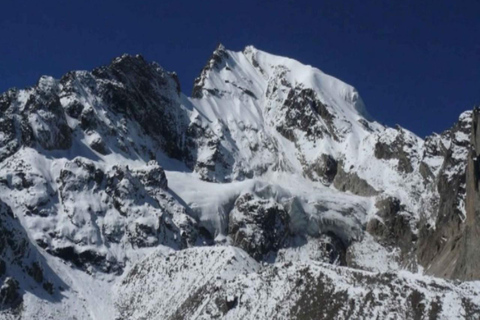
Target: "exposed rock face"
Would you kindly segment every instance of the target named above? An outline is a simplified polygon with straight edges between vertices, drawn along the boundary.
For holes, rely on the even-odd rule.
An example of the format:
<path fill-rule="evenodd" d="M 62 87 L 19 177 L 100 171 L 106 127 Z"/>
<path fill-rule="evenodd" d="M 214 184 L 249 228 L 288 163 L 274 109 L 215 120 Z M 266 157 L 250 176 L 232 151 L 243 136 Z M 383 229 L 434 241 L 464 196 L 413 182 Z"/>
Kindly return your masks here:
<path fill-rule="evenodd" d="M 477 271 L 477 263 L 480 256 L 478 252 L 478 223 L 477 219 L 478 199 L 476 162 L 478 151 L 479 139 L 478 132 L 478 108 L 471 112 L 466 112 L 462 114 L 458 123 L 449 131 L 444 134 L 449 137 L 450 143 L 442 167 L 436 181 L 438 192 L 438 202 L 434 202 L 438 211 L 437 219 L 425 221 L 420 234 L 419 258 L 421 263 L 428 266 L 427 272 L 442 277 L 466 280 L 478 279 L 480 275 Z"/>
<path fill-rule="evenodd" d="M 318 160 L 305 169 L 306 176 L 314 181 L 320 181 L 326 185 L 330 185 L 334 180 L 338 172 L 338 163 L 331 155 L 322 154 Z"/>
<path fill-rule="evenodd" d="M 3 160 L 17 151 L 21 146 L 25 145 L 29 146 L 36 142 L 40 146 L 47 150 L 60 149 L 68 149 L 72 143 L 72 135 L 71 130 L 67 123 L 64 113 L 60 105 L 58 95 L 58 82 L 50 77 L 42 77 L 38 82 L 36 87 L 24 91 L 11 90 L 3 94 L 0 98 L 0 107 L 2 114 L 2 118 L 0 122 L 0 160 Z"/>
<path fill-rule="evenodd" d="M 171 157 L 183 159 L 189 157 L 184 144 L 184 131 L 189 122 L 187 112 L 180 107 L 180 94 L 177 90 L 178 82 L 176 75 L 166 72 L 157 63 L 148 63 L 140 56 L 125 55 L 114 60 L 110 65 L 96 69 L 91 72 L 69 72 L 59 80 L 48 77 L 42 77 L 34 88 L 23 90 L 11 90 L 0 97 L 2 116 L 0 128 L 2 143 L 0 147 L 0 159 L 4 159 L 18 150 L 21 145 L 31 145 L 34 141 L 47 150 L 67 149 L 71 147 L 73 135 L 84 135 L 91 148 L 101 154 L 108 154 L 112 148 L 115 152 L 123 151 L 130 154 L 137 153 L 148 160 L 159 146 Z M 74 120 L 67 124 L 66 116 L 70 117 Z"/>
<path fill-rule="evenodd" d="M 25 230 L 14 215 L 10 207 L 0 199 L 0 310 L 7 308 L 15 308 L 21 304 L 23 292 L 27 290 L 49 295 L 55 294 L 56 289 L 53 284 L 58 284 L 57 278 L 52 277 L 50 268 L 44 264 L 43 260 L 34 245 L 32 245 Z"/>
<path fill-rule="evenodd" d="M 120 271 L 124 264 L 124 257 L 112 255 L 107 248 L 118 246 L 130 246 L 134 248 L 151 247 L 161 244 L 175 248 L 182 248 L 195 244 L 197 237 L 196 222 L 186 214 L 185 208 L 181 207 L 166 193 L 167 181 L 163 170 L 155 161 L 151 161 L 145 166 L 132 171 L 128 167 L 116 166 L 106 172 L 96 167 L 94 163 L 84 159 L 77 158 L 71 162 L 67 162 L 59 177 L 59 195 L 66 221 L 75 227 L 73 233 L 60 233 L 53 237 L 42 239 L 43 246 L 49 244 L 47 250 L 81 267 L 92 265 L 106 272 Z M 105 248 L 102 250 L 84 250 L 93 244 Z M 89 203 L 79 203 L 79 199 L 99 199 Z"/>
<path fill-rule="evenodd" d="M 412 163 L 412 159 L 418 158 L 417 150 L 414 147 L 415 143 L 414 139 L 410 135 L 406 134 L 402 128 L 398 126 L 395 130 L 394 139 L 386 139 L 382 136 L 375 145 L 375 156 L 379 159 L 384 159 L 388 160 L 393 159 L 398 159 L 398 168 L 401 172 L 410 173 L 414 170 Z M 393 128 L 388 130 L 394 130 Z"/>
<path fill-rule="evenodd" d="M 411 213 L 405 211 L 403 206 L 398 199 L 389 197 L 379 199 L 375 205 L 378 210 L 375 216 L 367 224 L 366 231 L 373 235 L 376 240 L 383 245 L 390 248 L 399 248 L 401 252 L 400 259 L 405 266 L 415 270 L 416 268 L 416 261 L 413 257 L 415 256 L 415 248 L 417 239 L 417 235 L 415 234 L 416 226 L 412 226 L 413 216 Z"/>
<path fill-rule="evenodd" d="M 308 139 L 314 140 L 323 138 L 324 134 L 336 139 L 336 135 L 335 128 L 332 121 L 335 116 L 328 110 L 327 106 L 320 101 L 313 90 L 300 87 L 293 88 L 281 78 L 285 74 L 281 72 L 276 76 L 280 77 L 277 81 L 287 88 L 288 92 L 286 97 L 280 110 L 284 122 L 275 128 L 286 138 L 294 142 L 298 139 L 293 131 L 297 129 L 304 133 Z M 274 91 L 270 94 L 274 95 L 277 88 L 272 84 L 273 87 L 268 89 Z M 269 94 L 267 91 L 267 97 Z"/>
<path fill-rule="evenodd" d="M 480 262 L 480 246 L 477 244 L 480 243 L 480 190 L 479 192 L 480 170 L 479 160 L 480 152 L 480 109 L 476 108 L 472 114 L 472 131 L 470 135 L 470 148 L 468 156 L 466 179 L 466 217 L 464 235 L 460 248 L 463 252 L 461 254 L 455 270 L 455 276 L 461 279 L 472 280 L 480 278 L 480 272 L 478 265 Z"/>
<path fill-rule="evenodd" d="M 234 173 L 234 159 L 228 147 L 222 144 L 222 140 L 231 140 L 230 133 L 226 127 L 222 123 L 217 123 L 214 129 L 204 123 L 197 117 L 190 125 L 187 131 L 188 145 L 189 146 L 193 161 L 187 163 L 194 171 L 198 173 L 203 180 L 217 182 L 228 182 L 235 179 L 242 180 L 246 175 L 251 177 L 251 174 L 245 174 L 243 169 Z"/>
<path fill-rule="evenodd" d="M 225 59 L 228 58 L 225 48 L 222 44 L 219 44 L 204 68 L 203 68 L 199 77 L 195 79 L 192 94 L 192 98 L 202 98 L 205 91 L 213 95 L 217 95 L 221 93 L 218 90 L 218 89 L 206 87 L 205 81 L 207 76 L 209 72 L 213 70 L 222 68 L 225 64 Z"/>
<path fill-rule="evenodd" d="M 25 90 L 20 90 L 12 89 L 1 95 L 0 100 L 0 109 L 2 113 L 2 118 L 0 122 L 1 141 L 0 148 L 0 159 L 4 159 L 18 150 L 20 146 L 25 145 L 29 146 L 36 142 L 42 147 L 47 150 L 60 149 L 69 149 L 72 143 L 72 134 L 59 100 L 59 86 L 58 81 L 50 77 L 43 76 L 40 79 L 35 87 Z"/>
<path fill-rule="evenodd" d="M 111 65 L 96 69 L 92 72 L 93 79 L 80 79 L 87 82 L 94 80 L 97 84 L 97 91 L 92 93 L 106 103 L 111 106 L 115 114 L 121 114 L 135 121 L 147 135 L 156 139 L 168 155 L 175 158 L 184 158 L 186 152 L 182 141 L 183 131 L 188 122 L 188 118 L 186 114 L 179 106 L 178 80 L 175 74 L 164 71 L 157 63 L 147 63 L 141 55 L 133 56 L 125 55 L 120 58 L 115 59 Z M 81 97 L 79 92 L 73 92 L 71 101 L 78 101 Z M 67 78 L 62 80 L 67 83 L 73 80 Z"/>
<path fill-rule="evenodd" d="M 365 196 L 373 196 L 378 194 L 378 191 L 373 188 L 368 182 L 358 176 L 354 171 L 346 172 L 344 168 L 342 163 L 340 163 L 337 168 L 337 173 L 333 181 L 333 185 L 340 191 L 349 191 L 356 195 Z"/>
<path fill-rule="evenodd" d="M 155 160 L 143 166 L 131 169 L 127 166 L 115 166 L 109 169 L 102 168 L 99 164 L 84 158 L 78 157 L 70 161 L 63 161 L 54 185 L 29 165 L 22 163 L 20 159 L 12 158 L 12 163 L 18 171 L 12 179 L 10 170 L 0 172 L 0 178 L 6 183 L 0 186 L 5 194 L 11 196 L 17 208 L 17 212 L 25 215 L 25 222 L 35 224 L 42 223 L 43 232 L 32 235 L 37 244 L 48 252 L 72 263 L 79 268 L 107 272 L 121 272 L 126 259 L 125 250 L 163 245 L 178 249 L 193 245 L 202 238 L 198 235 L 197 223 L 179 203 L 167 192 L 168 184 L 164 171 Z M 55 162 L 54 167 L 61 164 Z"/>
<path fill-rule="evenodd" d="M 478 263 L 480 256 L 480 250 L 478 245 L 480 237 L 478 211 L 480 207 L 478 188 L 478 171 L 477 158 L 479 153 L 480 137 L 478 133 L 479 113 L 477 108 L 472 112 L 464 113 L 459 122 L 452 130 L 452 145 L 446 158 L 438 184 L 438 189 L 440 196 L 439 214 L 436 223 L 436 228 L 433 232 L 428 229 L 424 232 L 428 235 L 421 248 L 420 257 L 426 260 L 432 266 L 427 270 L 436 276 L 466 280 L 479 279 Z"/>
<path fill-rule="evenodd" d="M 18 305 L 21 301 L 21 297 L 18 291 L 19 287 L 18 281 L 12 278 L 8 277 L 3 282 L 0 288 L 0 308 L 2 309 L 8 307 L 14 307 Z"/>
<path fill-rule="evenodd" d="M 39 81 L 34 91 L 30 96 L 25 104 L 24 115 L 28 117 L 28 121 L 32 129 L 36 141 L 44 148 L 48 150 L 63 149 L 68 149 L 72 144 L 72 138 L 71 129 L 68 125 L 63 108 L 60 103 L 58 93 L 59 89 L 58 82 L 54 79 L 50 77 L 42 77 Z"/>
<path fill-rule="evenodd" d="M 244 194 L 237 199 L 235 203 L 234 210 L 230 213 L 229 222 L 228 233 L 232 239 L 234 245 L 245 250 L 251 256 L 256 260 L 260 260 L 267 254 L 271 252 L 276 251 L 283 245 L 290 232 L 288 228 L 289 224 L 289 216 L 282 206 L 269 200 L 264 200 L 256 198 L 251 194 Z"/>

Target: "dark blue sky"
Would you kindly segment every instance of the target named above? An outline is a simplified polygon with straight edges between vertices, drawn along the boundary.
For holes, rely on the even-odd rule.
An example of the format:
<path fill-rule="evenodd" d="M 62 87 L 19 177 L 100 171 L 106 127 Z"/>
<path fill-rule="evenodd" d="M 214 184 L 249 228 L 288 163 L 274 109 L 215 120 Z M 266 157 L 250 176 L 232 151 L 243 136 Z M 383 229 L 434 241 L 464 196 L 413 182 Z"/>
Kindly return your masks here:
<path fill-rule="evenodd" d="M 89 69 L 107 63 L 114 57 L 124 53 L 141 53 L 149 60 L 155 60 L 168 70 L 179 73 L 183 91 L 189 95 L 194 80 L 219 41 L 231 50 L 241 50 L 250 43 L 262 50 L 294 58 L 304 63 L 312 65 L 356 87 L 363 98 L 371 115 L 379 121 L 390 125 L 399 124 L 422 136 L 434 131 L 439 132 L 451 126 L 461 112 L 480 102 L 480 2 L 472 0 L 453 1 L 337 1 L 259 1 L 183 1 L 179 0 L 97 1 L 92 0 L 70 1 L 18 1 L 3 0 L 0 20 L 0 92 L 12 87 L 20 88 L 34 84 L 40 75 L 47 74 L 57 77 L 70 70 Z"/>

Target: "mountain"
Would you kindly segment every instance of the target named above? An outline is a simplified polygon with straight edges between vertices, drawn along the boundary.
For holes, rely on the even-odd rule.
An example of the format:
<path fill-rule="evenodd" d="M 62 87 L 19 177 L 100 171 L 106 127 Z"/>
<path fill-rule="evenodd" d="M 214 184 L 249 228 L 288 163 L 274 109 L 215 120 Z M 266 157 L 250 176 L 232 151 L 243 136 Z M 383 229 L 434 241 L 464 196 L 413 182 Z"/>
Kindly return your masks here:
<path fill-rule="evenodd" d="M 386 318 L 475 319 L 480 313 L 480 270 L 480 232 L 477 158 L 480 151 L 479 110 L 465 111 L 451 129 L 422 139 L 402 127 L 388 128 L 373 120 L 355 88 L 315 68 L 287 58 L 276 56 L 249 46 L 237 53 L 218 46 L 194 83 L 192 97 L 182 94 L 177 75 L 139 56 L 124 55 L 95 70 L 70 72 L 59 79 L 43 76 L 34 87 L 21 90 L 12 89 L 0 96 L 0 303 L 0 317 L 7 319 L 205 319 L 217 318 L 294 319 L 357 319 Z"/>

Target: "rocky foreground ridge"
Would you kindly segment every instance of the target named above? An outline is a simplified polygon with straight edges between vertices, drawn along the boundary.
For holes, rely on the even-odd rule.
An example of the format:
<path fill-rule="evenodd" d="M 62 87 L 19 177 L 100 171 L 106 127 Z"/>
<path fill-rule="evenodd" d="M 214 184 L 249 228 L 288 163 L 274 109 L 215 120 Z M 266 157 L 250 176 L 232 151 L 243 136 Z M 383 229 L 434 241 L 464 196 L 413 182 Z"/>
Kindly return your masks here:
<path fill-rule="evenodd" d="M 480 319 L 480 239 L 478 169 L 480 110 L 464 111 L 451 129 L 422 139 L 402 127 L 387 128 L 370 117 L 356 89 L 312 67 L 249 47 L 238 53 L 218 46 L 195 82 L 191 98 L 183 95 L 176 75 L 139 56 L 124 55 L 93 71 L 71 71 L 59 79 L 43 76 L 33 88 L 10 90 L 0 96 L 0 318 L 11 319 L 338 319 Z"/>

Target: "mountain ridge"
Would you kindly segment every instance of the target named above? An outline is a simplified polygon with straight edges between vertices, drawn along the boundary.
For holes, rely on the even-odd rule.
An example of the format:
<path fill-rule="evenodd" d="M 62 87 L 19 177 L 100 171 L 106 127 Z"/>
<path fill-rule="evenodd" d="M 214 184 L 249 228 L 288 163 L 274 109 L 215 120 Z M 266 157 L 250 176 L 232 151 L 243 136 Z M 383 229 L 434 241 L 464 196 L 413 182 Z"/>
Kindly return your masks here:
<path fill-rule="evenodd" d="M 227 290 L 228 285 L 209 282 L 197 286 L 198 263 L 211 254 L 234 265 L 231 273 L 218 275 L 219 282 L 234 281 L 240 288 L 256 277 L 256 294 L 263 295 L 277 267 L 296 279 L 301 295 L 326 300 L 340 317 L 368 317 L 390 311 L 400 317 L 435 315 L 447 317 L 449 300 L 419 293 L 418 287 L 406 298 L 424 302 L 423 310 L 414 303 L 389 309 L 386 304 L 363 310 L 339 305 L 344 293 L 330 299 L 321 286 L 313 289 L 301 282 L 302 266 L 315 269 L 313 278 L 319 281 L 322 272 L 333 272 L 340 282 L 328 280 L 332 292 L 338 292 L 363 272 L 380 272 L 387 280 L 370 279 L 360 286 L 367 295 L 349 296 L 353 304 L 364 303 L 376 285 L 397 292 L 388 282 L 411 288 L 410 280 L 394 275 L 409 271 L 416 287 L 426 278 L 433 288 L 440 282 L 426 275 L 465 280 L 479 280 L 472 270 L 478 260 L 469 246 L 456 247 L 456 243 L 476 243 L 476 184 L 475 155 L 469 146 L 476 145 L 476 110 L 463 113 L 453 129 L 422 139 L 402 127 L 388 128 L 372 120 L 355 88 L 295 60 L 272 55 L 248 45 L 242 52 L 232 52 L 219 45 L 196 80 L 191 98 L 181 93 L 178 77 L 138 55 L 123 55 L 92 71 L 71 71 L 58 80 L 42 76 L 36 86 L 23 90 L 10 90 L 0 96 L 0 198 L 19 221 L 29 240 L 45 260 L 40 283 L 32 275 L 14 273 L 12 258 L 0 251 L 7 270 L 2 274 L 2 316 L 41 317 L 34 312 L 43 301 L 36 293 L 47 279 L 60 278 L 64 285 L 52 284 L 51 295 L 63 297 L 58 305 L 44 308 L 41 315 L 56 313 L 69 318 L 77 312 L 85 318 L 144 317 L 192 318 L 196 314 L 208 317 L 198 303 L 200 291 L 213 314 L 235 319 L 255 305 L 235 294 L 224 302 L 210 287 Z M 183 305 L 150 312 L 142 306 L 163 296 L 152 288 L 139 305 L 127 306 L 123 297 L 135 297 L 142 283 L 154 280 L 155 275 L 138 270 L 150 270 L 153 265 L 161 265 L 167 273 L 181 278 L 184 271 L 193 278 L 191 295 L 177 291 L 183 284 L 177 281 L 173 290 L 185 298 Z M 470 317 L 480 305 L 472 296 L 479 284 L 473 281 L 470 288 L 445 281 L 444 295 L 455 294 L 454 306 Z M 303 297 L 300 304 L 314 313 L 302 313 L 290 306 L 276 315 L 308 318 L 326 312 L 315 302 Z M 87 288 L 71 280 L 79 276 L 102 296 L 105 313 L 96 305 Z M 19 277 L 33 277 L 37 285 L 14 280 Z M 77 299 L 83 299 L 82 311 L 71 307 Z M 245 272 L 241 261 L 259 265 Z M 182 268 L 167 264 L 170 258 L 181 261 Z M 115 288 L 121 291 L 119 297 L 104 296 Z M 457 264 L 451 255 L 468 257 Z"/>

